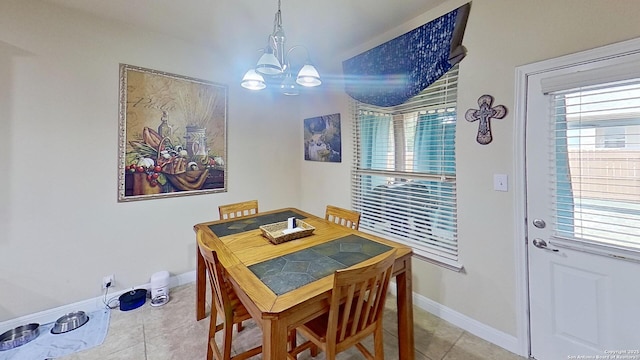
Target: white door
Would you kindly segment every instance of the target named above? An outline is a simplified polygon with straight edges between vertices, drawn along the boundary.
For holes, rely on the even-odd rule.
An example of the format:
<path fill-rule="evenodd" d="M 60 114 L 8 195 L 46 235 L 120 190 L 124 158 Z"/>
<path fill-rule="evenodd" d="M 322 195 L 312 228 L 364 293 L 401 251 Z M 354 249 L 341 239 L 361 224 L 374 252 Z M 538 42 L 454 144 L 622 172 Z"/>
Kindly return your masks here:
<path fill-rule="evenodd" d="M 595 54 L 599 59 L 573 61 L 565 57 L 551 69 L 532 73 L 527 77 L 526 126 L 527 242 L 529 289 L 531 355 L 538 360 L 577 359 L 640 359 L 640 65 L 640 48 L 633 54 Z M 629 82 L 617 82 L 626 78 L 635 79 Z"/>

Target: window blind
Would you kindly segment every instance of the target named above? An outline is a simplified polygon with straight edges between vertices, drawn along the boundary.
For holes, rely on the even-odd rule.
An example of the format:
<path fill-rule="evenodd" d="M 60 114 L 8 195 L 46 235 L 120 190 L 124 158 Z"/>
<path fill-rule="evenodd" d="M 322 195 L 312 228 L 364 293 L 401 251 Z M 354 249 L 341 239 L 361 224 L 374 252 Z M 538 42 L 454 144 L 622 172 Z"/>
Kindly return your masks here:
<path fill-rule="evenodd" d="M 457 115 L 456 108 L 458 67 L 456 66 L 424 91 L 400 105 L 384 108 L 353 101 L 355 159 L 352 174 L 352 200 L 354 209 L 361 213 L 360 229 L 399 241 L 413 247 L 416 254 L 447 267 L 459 270 L 457 236 L 456 197 L 455 129 Z"/>
<path fill-rule="evenodd" d="M 640 74 L 640 64 L 636 61 L 625 62 L 614 66 L 604 66 L 582 71 L 574 72 L 559 76 L 544 78 L 541 81 L 542 90 L 544 94 L 548 94 L 569 89 L 574 89 L 619 81 L 623 81 L 634 77 L 634 74 Z"/>
<path fill-rule="evenodd" d="M 553 92 L 549 96 L 555 140 L 550 158 L 555 174 L 550 185 L 553 193 L 552 205 L 555 210 L 555 235 L 562 238 L 633 250 L 640 251 L 640 78 L 629 81 L 622 81 Z"/>

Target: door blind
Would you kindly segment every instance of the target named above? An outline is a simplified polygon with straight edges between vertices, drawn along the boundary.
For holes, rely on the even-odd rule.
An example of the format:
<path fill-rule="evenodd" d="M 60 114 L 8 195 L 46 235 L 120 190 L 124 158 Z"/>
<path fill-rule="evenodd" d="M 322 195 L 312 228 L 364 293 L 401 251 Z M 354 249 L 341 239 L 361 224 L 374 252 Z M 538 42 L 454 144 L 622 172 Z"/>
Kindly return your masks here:
<path fill-rule="evenodd" d="M 457 66 L 438 81 L 415 97 L 400 105 L 388 108 L 377 107 L 353 101 L 355 158 L 352 176 L 352 195 L 353 207 L 361 213 L 360 229 L 405 243 L 413 247 L 416 254 L 445 266 L 459 269 L 458 258 L 456 210 L 455 128 L 456 122 Z"/>
<path fill-rule="evenodd" d="M 551 184 L 553 196 L 552 205 L 555 210 L 555 235 L 561 238 L 640 251 L 640 79 L 618 82 L 554 92 L 550 94 L 551 110 L 555 141 L 550 158 L 552 167 L 555 171 Z"/>

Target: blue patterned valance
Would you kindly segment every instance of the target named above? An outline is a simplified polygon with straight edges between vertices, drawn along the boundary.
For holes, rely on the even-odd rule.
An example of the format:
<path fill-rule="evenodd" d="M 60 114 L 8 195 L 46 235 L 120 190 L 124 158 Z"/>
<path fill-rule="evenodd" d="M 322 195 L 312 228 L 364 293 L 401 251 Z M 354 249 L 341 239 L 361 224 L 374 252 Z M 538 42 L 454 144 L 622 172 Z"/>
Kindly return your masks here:
<path fill-rule="evenodd" d="M 343 62 L 346 92 L 353 98 L 364 103 L 385 107 L 399 105 L 417 94 L 437 80 L 465 56 L 467 50 L 461 45 L 470 7 L 470 2 L 455 10 L 409 32 Z"/>

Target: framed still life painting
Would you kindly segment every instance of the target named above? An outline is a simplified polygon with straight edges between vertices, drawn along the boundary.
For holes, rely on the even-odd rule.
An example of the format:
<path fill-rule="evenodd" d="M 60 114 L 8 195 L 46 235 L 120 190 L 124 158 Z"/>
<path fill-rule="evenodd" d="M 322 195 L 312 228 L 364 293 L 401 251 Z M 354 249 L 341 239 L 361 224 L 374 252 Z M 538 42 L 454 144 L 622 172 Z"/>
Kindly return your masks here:
<path fill-rule="evenodd" d="M 209 193 L 226 191 L 227 147 L 227 102 L 228 90 L 226 86 L 207 81 L 124 64 L 120 64 L 119 142 L 118 201 L 127 201 Z"/>
<path fill-rule="evenodd" d="M 340 113 L 327 115 L 304 119 L 304 148 L 305 160 L 327 162 L 341 162 L 341 138 Z"/>

